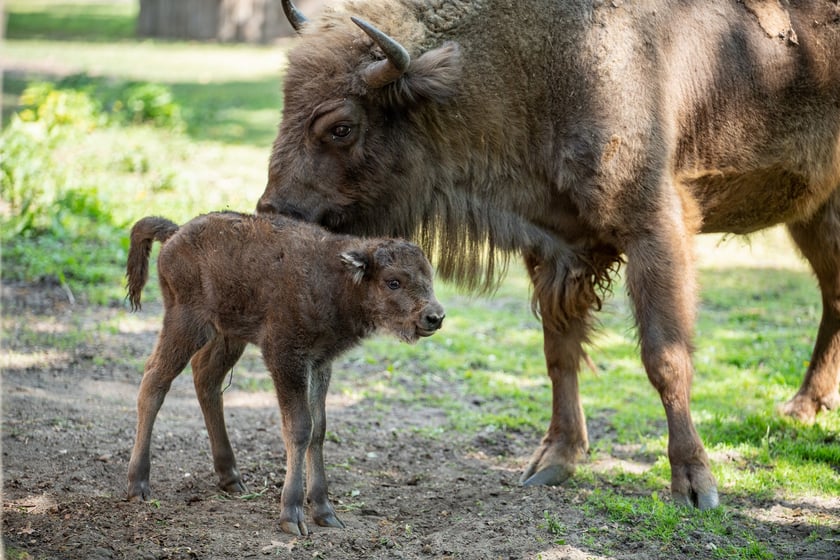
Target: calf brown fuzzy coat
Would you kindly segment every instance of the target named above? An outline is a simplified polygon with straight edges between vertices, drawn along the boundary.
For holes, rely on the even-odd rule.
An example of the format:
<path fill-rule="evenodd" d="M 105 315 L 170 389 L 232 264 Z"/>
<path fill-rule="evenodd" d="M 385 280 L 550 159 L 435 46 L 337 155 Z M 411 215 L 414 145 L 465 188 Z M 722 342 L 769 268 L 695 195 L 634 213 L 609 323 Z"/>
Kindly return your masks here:
<path fill-rule="evenodd" d="M 248 342 L 259 346 L 275 387 L 281 411 L 283 437 L 287 450 L 287 472 L 281 498 L 281 529 L 292 534 L 308 534 L 303 514 L 305 458 L 307 475 L 307 496 L 317 525 L 343 527 L 329 502 L 322 450 L 325 432 L 325 398 L 331 375 L 331 360 L 376 330 L 390 332 L 408 343 L 432 334 L 441 326 L 444 311 L 434 296 L 431 265 L 417 246 L 402 240 L 358 238 L 327 233 L 319 227 L 280 217 L 269 219 L 229 212 L 201 215 L 180 228 L 165 218 L 147 217 L 133 225 L 127 269 L 128 295 L 132 308 L 139 309 L 141 291 L 148 277 L 148 260 L 154 239 L 164 243 L 157 262 L 165 311 L 162 328 L 155 349 L 146 364 L 138 398 L 138 427 L 128 473 L 128 498 L 149 498 L 150 446 L 153 423 L 172 381 L 191 360 L 195 386 L 207 428 L 220 487 L 229 492 L 246 492 L 236 465 L 224 422 L 221 386 L 223 379 L 242 354 Z"/>

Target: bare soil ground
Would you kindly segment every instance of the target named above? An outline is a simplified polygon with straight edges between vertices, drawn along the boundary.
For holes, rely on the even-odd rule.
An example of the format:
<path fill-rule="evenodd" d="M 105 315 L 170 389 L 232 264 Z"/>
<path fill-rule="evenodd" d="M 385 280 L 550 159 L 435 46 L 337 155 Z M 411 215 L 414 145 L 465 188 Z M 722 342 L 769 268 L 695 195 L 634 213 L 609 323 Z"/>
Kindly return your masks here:
<path fill-rule="evenodd" d="M 124 309 L 68 304 L 66 294 L 56 286 L 3 286 L 3 540 L 7 558 L 102 560 L 106 559 L 355 558 L 573 559 L 592 558 L 652 559 L 721 557 L 714 552 L 726 544 L 750 548 L 741 535 L 754 534 L 775 558 L 840 559 L 837 529 L 839 502 L 786 503 L 777 501 L 746 504 L 724 497 L 724 506 L 732 508 L 730 537 L 699 532 L 668 542 L 633 538 L 623 525 L 583 503 L 593 489 L 583 482 L 556 488 L 522 488 L 518 477 L 540 435 L 502 432 L 440 433 L 447 417 L 420 393 L 408 407 L 402 399 L 356 402 L 334 393 L 327 402 L 329 439 L 325 452 L 332 498 L 346 527 L 342 530 L 311 526 L 308 538 L 283 535 L 277 523 L 285 457 L 279 429 L 279 413 L 272 393 L 229 389 L 225 394 L 228 425 L 240 468 L 253 495 L 227 498 L 217 490 L 205 431 L 189 374 L 177 378 L 155 426 L 152 473 L 153 501 L 142 503 L 125 501 L 126 470 L 134 435 L 135 398 L 143 363 L 155 340 L 161 310 L 151 305 L 143 310 L 142 328 L 99 329 L 94 326 L 120 319 Z M 387 365 L 338 362 L 334 373 L 362 385 Z M 562 523 L 562 535 L 551 532 L 544 520 L 547 511 Z M 68 347 L 68 329 L 91 331 Z M 604 427 L 590 420 L 591 437 L 608 437 Z M 439 387 L 441 395 L 453 388 Z"/>

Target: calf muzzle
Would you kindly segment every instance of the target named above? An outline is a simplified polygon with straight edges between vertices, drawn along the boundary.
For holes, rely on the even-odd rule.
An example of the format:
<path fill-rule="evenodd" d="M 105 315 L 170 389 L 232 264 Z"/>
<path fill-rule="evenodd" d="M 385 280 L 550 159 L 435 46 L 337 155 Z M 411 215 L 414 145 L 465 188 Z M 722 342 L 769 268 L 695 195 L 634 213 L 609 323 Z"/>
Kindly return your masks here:
<path fill-rule="evenodd" d="M 445 316 L 445 312 L 440 304 L 435 302 L 434 304 L 430 304 L 421 315 L 418 327 L 418 334 L 422 336 L 429 336 L 433 334 L 439 329 L 441 328 Z"/>

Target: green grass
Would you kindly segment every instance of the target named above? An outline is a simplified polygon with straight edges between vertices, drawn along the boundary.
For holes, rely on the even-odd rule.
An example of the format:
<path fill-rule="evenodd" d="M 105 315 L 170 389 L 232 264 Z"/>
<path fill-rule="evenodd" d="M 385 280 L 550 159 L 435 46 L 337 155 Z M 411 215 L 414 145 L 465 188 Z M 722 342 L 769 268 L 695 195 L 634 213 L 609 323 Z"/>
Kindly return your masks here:
<path fill-rule="evenodd" d="M 733 520 L 750 517 L 747 504 L 775 500 L 835 500 L 840 493 L 840 413 L 822 413 L 813 427 L 781 418 L 775 408 L 796 392 L 807 365 L 821 310 L 815 282 L 779 229 L 748 240 L 707 237 L 698 240 L 700 295 L 692 402 L 693 418 L 711 456 L 725 508 L 711 512 L 696 512 L 674 507 L 665 496 L 670 479 L 664 410 L 641 365 L 630 309 L 620 278 L 599 319 L 601 324 L 588 349 L 598 372 L 581 371 L 581 393 L 590 429 L 592 454 L 571 483 L 584 495 L 583 508 L 594 518 L 606 517 L 615 530 L 638 540 L 654 540 L 679 556 L 675 543 L 691 531 L 702 533 L 715 547 L 690 552 L 717 558 L 768 558 L 767 547 L 750 531 L 733 533 Z M 165 86 L 181 111 L 183 128 L 129 123 L 98 123 L 53 145 L 44 146 L 25 162 L 41 183 L 55 182 L 62 197 L 38 216 L 56 216 L 64 221 L 3 242 L 3 274 L 6 279 L 36 281 L 43 273 L 62 283 L 79 298 L 101 303 L 121 302 L 124 292 L 122 279 L 129 224 L 145 215 L 160 214 L 182 222 L 201 212 L 227 208 L 250 211 L 262 191 L 269 151 L 280 113 L 282 48 L 138 42 L 125 32 L 133 3 L 6 1 L 11 14 L 3 61 L 19 69 L 4 81 L 4 124 L 32 79 L 59 80 L 69 72 L 79 72 L 98 87 L 92 98 L 106 105 L 113 91 L 137 81 Z M 493 431 L 536 445 L 550 419 L 551 393 L 542 355 L 542 330 L 530 310 L 528 281 L 523 269 L 515 264 L 493 297 L 471 297 L 441 283 L 437 292 L 448 313 L 441 333 L 412 346 L 381 337 L 373 338 L 338 362 L 331 391 L 370 406 L 370 414 L 384 414 L 390 406 L 435 407 L 446 412 L 445 426 L 427 431 L 430 438 L 463 437 Z M 270 390 L 270 382 L 257 353 L 251 348 L 233 373 L 234 386 L 249 391 Z M 562 520 L 547 511 L 542 530 L 553 542 L 564 539 Z M 587 536 L 593 551 L 609 554 L 603 531 L 595 526 Z M 58 349 L 73 347 L 75 334 L 60 334 L 45 342 Z M 152 280 L 143 300 L 159 298 Z M 38 74 L 45 60 L 50 73 Z M 66 27 L 56 30 L 58 14 Z M 810 538 L 825 538 L 817 528 Z"/>
<path fill-rule="evenodd" d="M 139 7 L 138 3 L 130 0 L 94 0 L 66 2 L 50 0 L 6 0 L 5 4 L 8 13 L 6 38 L 11 39 L 48 39 L 52 41 L 77 39 L 92 40 L 105 42 L 132 39 L 134 35 L 135 22 Z"/>
<path fill-rule="evenodd" d="M 632 541 L 661 543 L 664 549 L 671 549 L 679 542 L 681 554 L 691 557 L 706 557 L 726 559 L 769 560 L 775 556 L 749 532 L 734 528 L 732 514 L 721 508 L 703 512 L 699 512 L 676 506 L 661 500 L 655 491 L 649 497 L 629 498 L 610 490 L 597 489 L 589 495 L 583 507 L 594 514 L 605 514 L 610 522 L 628 529 L 623 537 Z M 700 540 L 693 537 L 697 534 L 706 535 L 705 539 Z M 547 511 L 546 519 L 552 519 Z"/>

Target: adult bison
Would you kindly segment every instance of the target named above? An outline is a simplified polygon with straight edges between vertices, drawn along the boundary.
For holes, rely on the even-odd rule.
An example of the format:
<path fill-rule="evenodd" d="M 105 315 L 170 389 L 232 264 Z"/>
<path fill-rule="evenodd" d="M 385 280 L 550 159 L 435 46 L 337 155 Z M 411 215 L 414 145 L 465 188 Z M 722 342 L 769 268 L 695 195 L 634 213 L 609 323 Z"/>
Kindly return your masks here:
<path fill-rule="evenodd" d="M 509 253 L 522 254 L 534 286 L 534 304 L 542 316 L 546 362 L 554 391 L 551 423 L 523 476 L 524 484 L 554 484 L 569 478 L 589 447 L 578 387 L 578 373 L 592 319 L 620 261 L 626 259 L 625 283 L 632 299 L 644 366 L 664 405 L 668 424 L 672 493 L 677 501 L 708 509 L 718 503 L 716 484 L 689 410 L 696 289 L 691 236 L 701 232 L 749 233 L 782 222 L 815 271 L 822 294 L 823 316 L 802 389 L 784 406 L 785 413 L 810 422 L 819 411 L 840 405 L 840 11 L 837 0 L 576 1 L 570 0 L 353 0 L 308 22 L 290 3 L 285 11 L 301 37 L 289 56 L 282 123 L 271 155 L 268 183 L 257 210 L 295 215 L 341 232 L 414 237 L 438 258 L 438 272 L 471 288 L 489 285 Z"/>

